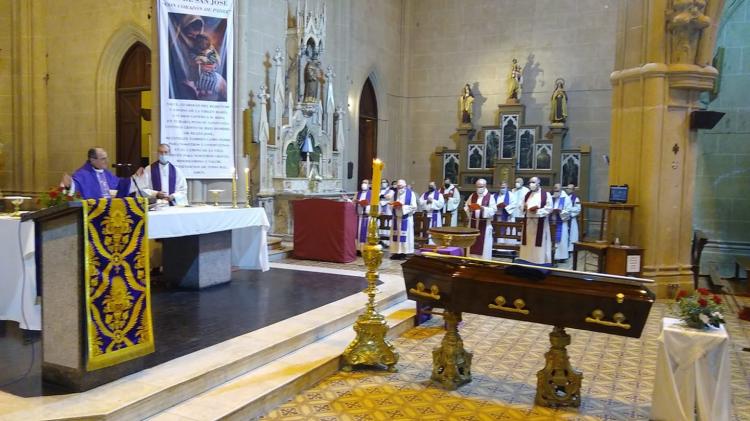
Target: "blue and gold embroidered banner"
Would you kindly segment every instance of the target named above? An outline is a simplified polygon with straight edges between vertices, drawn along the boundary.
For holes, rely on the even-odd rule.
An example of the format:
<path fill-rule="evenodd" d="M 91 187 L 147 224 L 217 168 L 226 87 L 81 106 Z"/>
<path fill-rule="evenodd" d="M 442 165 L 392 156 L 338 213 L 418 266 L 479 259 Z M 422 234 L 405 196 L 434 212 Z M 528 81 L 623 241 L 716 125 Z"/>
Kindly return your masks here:
<path fill-rule="evenodd" d="M 139 198 L 84 200 L 84 224 L 85 280 L 87 335 L 87 354 L 86 369 L 90 371 L 118 364 L 154 352 L 154 339 L 151 318 L 149 275 L 149 251 L 147 235 L 147 200 Z"/>

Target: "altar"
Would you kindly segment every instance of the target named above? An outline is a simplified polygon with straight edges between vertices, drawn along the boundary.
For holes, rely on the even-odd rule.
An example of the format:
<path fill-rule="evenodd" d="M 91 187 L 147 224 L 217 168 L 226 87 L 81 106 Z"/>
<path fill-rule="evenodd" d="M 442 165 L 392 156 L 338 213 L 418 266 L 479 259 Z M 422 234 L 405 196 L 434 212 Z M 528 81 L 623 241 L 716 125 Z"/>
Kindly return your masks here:
<path fill-rule="evenodd" d="M 269 270 L 267 235 L 270 224 L 262 208 L 223 208 L 207 206 L 183 208 L 170 208 L 149 212 L 148 239 L 162 239 L 165 243 L 165 250 L 169 255 L 169 261 L 165 263 L 165 273 L 172 274 L 192 275 L 183 287 L 200 287 L 194 275 L 204 275 L 206 282 L 229 282 L 232 265 L 241 269 Z M 17 321 L 22 329 L 41 330 L 41 305 L 37 300 L 37 280 L 35 262 L 35 229 L 33 222 L 9 217 L 0 217 L 0 243 L 5 251 L 0 258 L 3 270 L 0 276 L 0 320 Z M 211 259 L 204 255 L 206 264 L 201 269 L 201 259 L 195 254 L 191 260 L 186 250 L 201 251 L 211 254 Z M 192 268 L 196 272 L 190 273 L 185 271 L 187 262 L 196 263 Z M 214 269 L 216 273 L 207 273 Z"/>

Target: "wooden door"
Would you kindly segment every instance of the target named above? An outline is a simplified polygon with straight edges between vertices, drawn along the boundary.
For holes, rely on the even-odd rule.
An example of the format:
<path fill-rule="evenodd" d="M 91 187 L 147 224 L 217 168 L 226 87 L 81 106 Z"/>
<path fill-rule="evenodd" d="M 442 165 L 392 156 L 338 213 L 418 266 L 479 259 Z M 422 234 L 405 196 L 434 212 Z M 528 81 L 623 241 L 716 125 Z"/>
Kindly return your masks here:
<path fill-rule="evenodd" d="M 141 102 L 141 92 L 151 89 L 150 75 L 151 71 L 151 51 L 141 43 L 135 43 L 124 56 L 118 71 L 116 91 L 116 154 L 112 164 L 116 166 L 118 176 L 128 176 L 142 165 L 143 158 L 148 162 L 148 156 L 142 157 L 141 149 L 141 120 L 143 109 Z"/>
<path fill-rule="evenodd" d="M 359 109 L 359 142 L 358 165 L 358 177 L 357 182 L 365 178 L 371 179 L 372 175 L 372 161 L 377 155 L 377 136 L 378 116 L 377 103 L 374 88 L 369 77 L 364 84 L 360 100 Z"/>

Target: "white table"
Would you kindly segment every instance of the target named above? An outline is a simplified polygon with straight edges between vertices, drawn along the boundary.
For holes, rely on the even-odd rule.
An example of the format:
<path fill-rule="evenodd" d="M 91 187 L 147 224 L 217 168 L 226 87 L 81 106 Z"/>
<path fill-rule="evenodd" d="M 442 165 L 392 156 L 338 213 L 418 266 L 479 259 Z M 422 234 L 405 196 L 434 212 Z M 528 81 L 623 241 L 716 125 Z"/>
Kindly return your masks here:
<path fill-rule="evenodd" d="M 723 325 L 719 328 L 702 331 L 686 327 L 680 319 L 664 318 L 662 322 L 662 332 L 658 339 L 659 343 L 654 389 L 652 399 L 651 419 L 672 421 L 685 420 L 695 421 L 696 406 L 699 420 L 724 421 L 730 420 L 731 404 L 729 346 L 729 338 Z"/>
<path fill-rule="evenodd" d="M 0 215 L 0 280 L 0 320 L 9 320 L 18 322 L 22 329 L 33 330 L 41 330 L 41 305 L 36 302 L 37 293 L 36 288 L 36 273 L 34 247 L 35 246 L 33 221 L 29 221 L 21 223 L 20 219 Z"/>
<path fill-rule="evenodd" d="M 205 234 L 227 231 L 232 231 L 232 265 L 244 269 L 259 269 L 263 271 L 269 270 L 267 242 L 267 232 L 271 227 L 263 208 L 227 208 L 208 206 L 198 206 L 185 208 L 175 207 L 162 208 L 157 211 L 149 212 L 148 231 L 149 239 L 163 239 Z"/>

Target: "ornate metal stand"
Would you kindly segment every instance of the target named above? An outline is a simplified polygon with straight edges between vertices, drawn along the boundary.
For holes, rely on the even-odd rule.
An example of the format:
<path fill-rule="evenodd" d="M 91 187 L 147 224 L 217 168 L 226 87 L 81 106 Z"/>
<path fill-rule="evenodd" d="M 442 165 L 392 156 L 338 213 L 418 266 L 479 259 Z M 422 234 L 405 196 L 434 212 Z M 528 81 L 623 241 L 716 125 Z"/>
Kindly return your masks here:
<path fill-rule="evenodd" d="M 565 406 L 580 407 L 580 391 L 583 375 L 570 365 L 566 347 L 571 341 L 571 337 L 565 331 L 563 327 L 555 326 L 550 334 L 551 349 L 545 354 L 546 363 L 544 368 L 537 372 L 537 392 L 535 400 L 536 405 L 551 407 L 561 407 Z"/>
<path fill-rule="evenodd" d="M 385 338 L 388 331 L 388 327 L 384 317 L 376 311 L 375 304 L 376 284 L 379 278 L 378 268 L 382 262 L 383 253 L 382 248 L 378 243 L 377 217 L 378 213 L 376 206 L 371 206 L 368 228 L 367 243 L 363 248 L 362 253 L 367 270 L 366 275 L 368 286 L 365 292 L 368 296 L 368 301 L 365 308 L 365 312 L 359 316 L 354 326 L 357 336 L 348 346 L 342 355 L 343 361 L 342 371 L 351 371 L 354 365 L 367 365 L 372 366 L 383 364 L 388 367 L 388 371 L 393 372 L 397 371 L 396 364 L 399 358 L 393 346 Z"/>
<path fill-rule="evenodd" d="M 446 325 L 446 333 L 442 341 L 441 346 L 433 349 L 433 369 L 431 379 L 440 383 L 449 390 L 454 390 L 462 385 L 471 381 L 471 366 L 473 354 L 464 349 L 462 340 L 458 331 L 458 324 L 461 320 L 461 312 L 455 312 L 445 311 L 443 315 Z"/>

